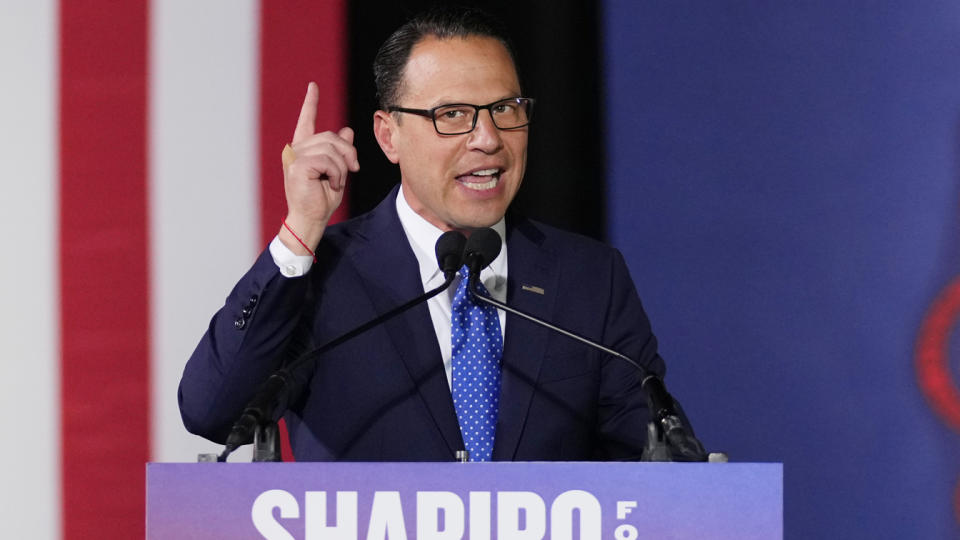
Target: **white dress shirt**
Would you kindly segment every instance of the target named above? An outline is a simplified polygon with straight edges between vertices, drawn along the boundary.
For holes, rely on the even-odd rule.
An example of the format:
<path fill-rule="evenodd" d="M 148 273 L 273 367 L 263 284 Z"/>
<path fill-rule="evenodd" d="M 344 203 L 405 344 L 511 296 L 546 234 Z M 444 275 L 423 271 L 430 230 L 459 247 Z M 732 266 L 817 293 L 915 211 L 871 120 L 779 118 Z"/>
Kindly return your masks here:
<path fill-rule="evenodd" d="M 443 231 L 427 221 L 413 210 L 406 201 L 402 184 L 396 199 L 396 209 L 405 234 L 417 259 L 424 291 L 430 290 L 442 284 L 444 279 L 436 258 L 435 245 Z M 446 291 L 430 299 L 427 304 L 439 345 L 448 385 L 452 378 L 451 311 L 452 300 L 460 281 L 459 276 Z M 268 247 L 273 259 L 284 277 L 295 277 L 305 275 L 313 263 L 313 257 L 295 255 L 276 236 Z M 481 272 L 480 278 L 492 297 L 502 302 L 506 302 L 507 266 L 507 251 L 504 244 L 497 258 Z M 505 222 L 502 217 L 492 228 L 499 234 L 502 242 L 505 238 Z M 498 310 L 499 320 L 502 334 L 505 340 L 506 313 Z"/>

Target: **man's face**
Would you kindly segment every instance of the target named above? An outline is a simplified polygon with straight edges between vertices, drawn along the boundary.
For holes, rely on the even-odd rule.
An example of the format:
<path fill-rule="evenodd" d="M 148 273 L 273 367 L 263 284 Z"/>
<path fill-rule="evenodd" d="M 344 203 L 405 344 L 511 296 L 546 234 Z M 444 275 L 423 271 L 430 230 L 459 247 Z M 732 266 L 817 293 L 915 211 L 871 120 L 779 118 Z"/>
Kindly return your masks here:
<path fill-rule="evenodd" d="M 478 113 L 476 127 L 471 133 L 456 135 L 438 135 L 431 119 L 407 113 L 380 114 L 380 120 L 390 126 L 391 151 L 384 147 L 387 157 L 400 166 L 403 189 L 408 203 L 417 213 L 442 230 L 461 230 L 491 226 L 502 217 L 521 184 L 526 164 L 528 127 L 505 131 L 494 126 L 489 111 L 483 110 Z M 443 104 L 460 103 L 484 105 L 501 99 L 520 96 L 520 86 L 514 65 L 507 51 L 499 41 L 484 37 L 453 38 L 444 40 L 428 37 L 413 47 L 407 64 L 397 107 L 430 109 Z"/>

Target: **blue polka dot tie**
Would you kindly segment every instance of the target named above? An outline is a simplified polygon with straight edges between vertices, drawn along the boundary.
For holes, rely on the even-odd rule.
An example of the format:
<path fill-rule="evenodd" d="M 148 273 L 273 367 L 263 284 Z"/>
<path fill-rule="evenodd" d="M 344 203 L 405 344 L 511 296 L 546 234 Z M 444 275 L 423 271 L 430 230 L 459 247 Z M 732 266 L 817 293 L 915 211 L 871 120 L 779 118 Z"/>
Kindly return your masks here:
<path fill-rule="evenodd" d="M 470 461 L 491 461 L 499 403 L 500 383 L 500 363 L 503 347 L 501 331 L 496 309 L 486 304 L 476 303 L 467 290 L 468 280 L 468 268 L 464 265 L 459 274 L 461 279 L 452 303 L 452 395 L 465 447 L 469 454 Z M 477 287 L 482 294 L 488 293 L 481 282 Z"/>

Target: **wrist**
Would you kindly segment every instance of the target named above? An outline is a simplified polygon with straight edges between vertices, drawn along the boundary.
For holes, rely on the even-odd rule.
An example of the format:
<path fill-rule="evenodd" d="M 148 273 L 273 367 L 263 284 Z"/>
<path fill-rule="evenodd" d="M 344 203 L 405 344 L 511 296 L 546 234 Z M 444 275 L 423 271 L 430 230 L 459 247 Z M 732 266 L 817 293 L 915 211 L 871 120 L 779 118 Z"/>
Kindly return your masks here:
<path fill-rule="evenodd" d="M 296 254 L 314 256 L 315 260 L 315 250 L 321 239 L 325 228 L 325 224 L 318 224 L 300 220 L 288 215 L 282 222 L 278 236 L 281 242 L 291 251 Z"/>

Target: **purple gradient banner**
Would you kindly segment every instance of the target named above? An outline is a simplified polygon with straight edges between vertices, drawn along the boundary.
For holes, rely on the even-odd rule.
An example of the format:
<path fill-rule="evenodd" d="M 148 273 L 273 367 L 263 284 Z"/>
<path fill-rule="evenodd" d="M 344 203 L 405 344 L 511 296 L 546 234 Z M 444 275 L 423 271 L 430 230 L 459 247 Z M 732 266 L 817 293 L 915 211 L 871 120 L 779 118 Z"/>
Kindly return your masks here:
<path fill-rule="evenodd" d="M 542 463 L 440 463 L 418 464 L 347 463 L 153 464 L 147 465 L 147 538 L 155 540 L 202 538 L 378 538 L 402 539 L 575 538 L 634 540 L 640 538 L 782 539 L 783 473 L 781 464 Z"/>

